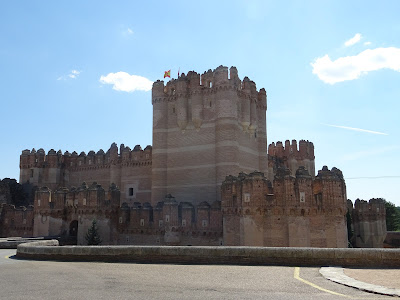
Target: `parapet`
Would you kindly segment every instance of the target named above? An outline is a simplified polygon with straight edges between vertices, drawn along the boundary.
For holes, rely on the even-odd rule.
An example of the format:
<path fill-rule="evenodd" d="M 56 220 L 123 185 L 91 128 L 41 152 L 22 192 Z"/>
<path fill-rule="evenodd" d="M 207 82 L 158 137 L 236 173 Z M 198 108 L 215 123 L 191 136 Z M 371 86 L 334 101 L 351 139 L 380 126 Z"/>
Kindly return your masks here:
<path fill-rule="evenodd" d="M 319 169 L 318 174 L 316 177 L 317 179 L 330 180 L 340 181 L 344 181 L 343 175 L 341 171 L 337 168 L 333 167 L 332 170 L 329 170 L 327 166 L 323 166 L 322 170 L 320 170 Z"/>
<path fill-rule="evenodd" d="M 353 211 L 357 213 L 384 213 L 385 211 L 385 203 L 383 199 L 377 199 L 373 198 L 368 201 L 358 199 L 355 201 Z"/>
<path fill-rule="evenodd" d="M 279 141 L 275 144 L 273 141 L 268 147 L 268 155 L 273 156 L 283 159 L 293 158 L 298 159 L 306 159 L 313 160 L 315 159 L 314 152 L 314 146 L 312 142 L 304 140 L 299 140 L 299 147 L 297 147 L 297 141 L 295 140 L 290 141 L 286 139 L 285 143 L 285 147 L 281 141 Z"/>
<path fill-rule="evenodd" d="M 65 151 L 63 155 L 60 149 L 56 152 L 53 148 L 46 155 L 43 149 L 28 151 L 30 150 L 23 150 L 20 159 L 20 169 L 56 167 L 61 168 L 63 165 L 67 168 L 71 168 L 93 166 L 106 166 L 113 162 L 139 164 L 151 164 L 152 154 L 152 148 L 149 144 L 143 151 L 140 145 L 136 145 L 133 150 L 121 144 L 119 151 L 116 143 L 113 143 L 108 151 L 105 152 L 101 149 L 96 152 L 92 150 L 87 154 L 83 151 L 79 154 L 75 151 L 71 152 Z"/>
<path fill-rule="evenodd" d="M 183 94 L 197 93 L 201 91 L 217 90 L 222 87 L 227 88 L 233 88 L 242 92 L 250 97 L 253 97 L 266 106 L 266 94 L 265 89 L 261 89 L 258 93 L 257 91 L 255 82 L 246 77 L 241 81 L 239 78 L 237 68 L 233 66 L 228 70 L 228 67 L 222 65 L 213 70 L 209 69 L 209 70 L 200 75 L 200 74 L 194 71 L 189 71 L 187 75 L 183 73 L 176 79 L 171 79 L 164 87 L 164 81 L 158 80 L 153 83 L 152 94 L 153 104 L 156 99 L 168 97 L 174 97 Z"/>

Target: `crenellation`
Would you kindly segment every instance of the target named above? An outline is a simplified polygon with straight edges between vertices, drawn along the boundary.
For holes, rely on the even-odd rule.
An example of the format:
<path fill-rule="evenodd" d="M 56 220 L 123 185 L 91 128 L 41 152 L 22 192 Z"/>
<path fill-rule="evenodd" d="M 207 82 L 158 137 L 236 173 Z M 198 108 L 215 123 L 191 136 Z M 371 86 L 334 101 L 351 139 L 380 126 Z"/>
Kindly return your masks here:
<path fill-rule="evenodd" d="M 295 175 L 296 170 L 301 166 L 305 167 L 309 172 L 311 176 L 315 177 L 315 164 L 314 147 L 313 143 L 305 140 L 300 140 L 298 146 L 296 140 L 291 140 L 293 141 L 286 140 L 284 147 L 282 141 L 279 141 L 276 143 L 271 143 L 268 147 L 268 161 L 269 177 L 273 177 L 276 173 L 278 168 L 283 167 L 290 169 L 292 175 Z"/>

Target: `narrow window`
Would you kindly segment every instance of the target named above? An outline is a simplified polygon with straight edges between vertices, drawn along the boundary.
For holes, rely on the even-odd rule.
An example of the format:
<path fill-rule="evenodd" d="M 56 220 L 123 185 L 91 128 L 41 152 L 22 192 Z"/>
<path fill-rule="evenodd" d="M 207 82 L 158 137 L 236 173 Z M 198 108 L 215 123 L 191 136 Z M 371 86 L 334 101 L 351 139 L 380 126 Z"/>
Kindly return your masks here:
<path fill-rule="evenodd" d="M 208 225 L 208 220 L 202 220 L 202 227 L 207 227 Z"/>
<path fill-rule="evenodd" d="M 244 202 L 250 202 L 250 194 L 249 193 L 245 193 L 244 196 Z"/>
<path fill-rule="evenodd" d="M 38 199 L 38 206 L 40 206 L 40 199 Z"/>
<path fill-rule="evenodd" d="M 34 174 L 34 169 L 29 170 L 31 171 L 30 177 L 32 178 Z"/>
<path fill-rule="evenodd" d="M 123 221 L 122 217 L 119 217 L 119 222 L 121 225 Z"/>
<path fill-rule="evenodd" d="M 173 106 L 172 111 L 174 115 L 175 113 L 175 106 Z"/>
<path fill-rule="evenodd" d="M 186 221 L 184 218 L 182 221 L 182 227 L 186 227 Z"/>
<path fill-rule="evenodd" d="M 129 188 L 129 196 L 133 196 L 133 188 Z"/>
<path fill-rule="evenodd" d="M 144 226 L 144 219 L 140 219 L 140 226 Z"/>
<path fill-rule="evenodd" d="M 163 227 L 163 220 L 159 220 L 159 227 Z"/>
<path fill-rule="evenodd" d="M 300 202 L 304 203 L 305 201 L 305 192 L 300 192 Z"/>
<path fill-rule="evenodd" d="M 129 242 L 129 236 L 126 236 L 126 242 Z"/>
<path fill-rule="evenodd" d="M 86 198 L 83 198 L 83 206 L 84 206 L 88 205 L 86 203 Z"/>
<path fill-rule="evenodd" d="M 169 222 L 170 221 L 170 217 L 171 216 L 167 215 L 165 217 L 165 222 Z"/>

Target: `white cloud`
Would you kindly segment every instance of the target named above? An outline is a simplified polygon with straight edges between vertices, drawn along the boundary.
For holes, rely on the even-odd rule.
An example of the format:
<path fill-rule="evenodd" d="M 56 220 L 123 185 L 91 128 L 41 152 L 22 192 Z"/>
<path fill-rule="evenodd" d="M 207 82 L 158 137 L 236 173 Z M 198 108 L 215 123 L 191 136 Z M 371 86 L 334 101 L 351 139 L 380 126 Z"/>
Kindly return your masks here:
<path fill-rule="evenodd" d="M 357 43 L 361 40 L 361 35 L 362 34 L 358 33 L 356 34 L 355 35 L 355 36 L 345 42 L 344 45 L 347 47 L 351 46 Z"/>
<path fill-rule="evenodd" d="M 126 38 L 134 34 L 134 32 L 131 28 L 127 27 L 123 27 L 125 28 L 121 28 L 122 37 L 123 35 Z"/>
<path fill-rule="evenodd" d="M 368 41 L 363 43 L 365 44 L 363 45 L 367 46 L 371 44 L 371 43 L 372 42 Z"/>
<path fill-rule="evenodd" d="M 62 76 L 58 77 L 57 80 L 65 80 L 69 78 L 74 79 L 76 79 L 79 75 L 81 72 L 82 71 L 75 70 L 71 70 L 69 73 L 69 74 Z"/>
<path fill-rule="evenodd" d="M 323 125 L 332 127 L 355 131 L 368 133 L 382 135 L 388 135 L 387 133 L 377 132 L 379 131 L 374 131 L 363 129 L 350 127 L 337 125 L 325 124 L 323 124 Z"/>
<path fill-rule="evenodd" d="M 152 81 L 144 77 L 136 75 L 131 75 L 125 72 L 119 72 L 115 73 L 110 73 L 105 76 L 101 76 L 99 81 L 103 84 L 112 84 L 114 90 L 128 92 L 133 92 L 137 90 L 148 91 L 152 90 Z"/>
<path fill-rule="evenodd" d="M 386 68 L 391 70 L 400 71 L 400 48 L 389 47 L 385 48 L 368 49 L 354 56 L 349 56 L 341 57 L 333 61 L 332 61 L 328 55 L 316 59 L 311 65 L 313 68 L 313 74 L 315 74 L 323 81 L 330 84 L 334 84 L 342 81 L 358 79 L 363 74 L 367 74 L 368 72 Z"/>

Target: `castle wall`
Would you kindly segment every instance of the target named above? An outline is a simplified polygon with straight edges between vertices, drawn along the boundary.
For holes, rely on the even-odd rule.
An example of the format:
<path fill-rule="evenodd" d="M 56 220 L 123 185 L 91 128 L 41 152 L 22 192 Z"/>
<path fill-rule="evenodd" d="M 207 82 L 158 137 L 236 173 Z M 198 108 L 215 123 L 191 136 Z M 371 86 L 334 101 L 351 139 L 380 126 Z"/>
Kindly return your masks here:
<path fill-rule="evenodd" d="M 0 237 L 33 237 L 33 206 L 25 207 L 19 207 L 17 209 L 14 205 L 6 204 L 0 204 Z"/>
<path fill-rule="evenodd" d="M 56 153 L 52 148 L 46 155 L 43 149 L 28 151 L 30 150 L 24 150 L 21 156 L 20 163 L 20 182 L 29 182 L 34 185 L 39 186 L 46 186 L 52 190 L 56 190 L 60 187 L 68 187 L 68 188 L 80 186 L 84 182 L 96 182 L 103 186 L 109 186 L 113 183 L 120 187 L 122 192 L 121 203 L 126 202 L 130 204 L 136 201 L 143 203 L 151 200 L 151 170 L 152 148 L 149 146 L 142 150 L 138 144 L 133 150 L 121 144 L 119 153 L 116 144 L 112 144 L 106 154 L 102 149 L 96 153 L 91 150 L 87 155 L 83 152 L 79 155 L 74 151 L 71 155 L 67 150 L 63 155 L 60 150 Z"/>
<path fill-rule="evenodd" d="M 315 181 L 305 168 L 301 166 L 293 177 L 289 169 L 279 169 L 272 184 L 261 172 L 255 172 L 248 174 L 239 174 L 239 177 L 228 176 L 222 186 L 222 200 L 224 245 L 292 247 L 347 247 L 347 231 L 345 215 L 346 211 L 344 202 L 345 196 L 344 181 L 340 171 L 334 167 L 331 172 L 325 167 L 319 173 Z"/>

